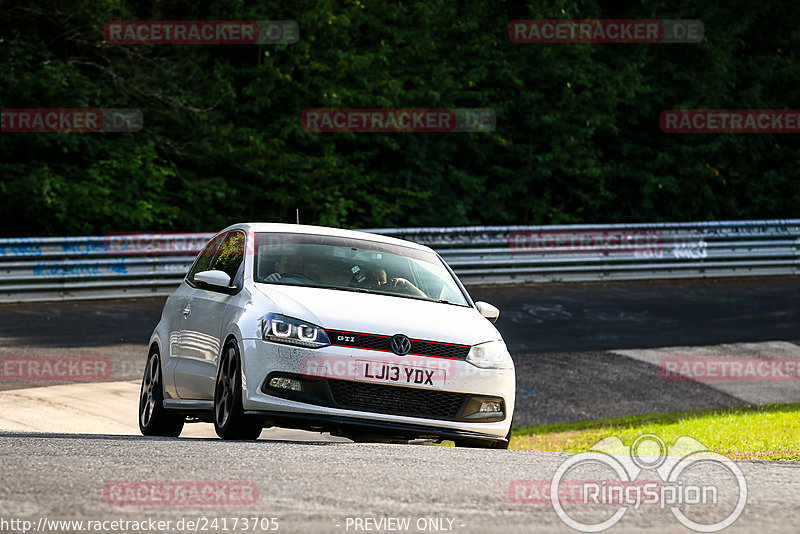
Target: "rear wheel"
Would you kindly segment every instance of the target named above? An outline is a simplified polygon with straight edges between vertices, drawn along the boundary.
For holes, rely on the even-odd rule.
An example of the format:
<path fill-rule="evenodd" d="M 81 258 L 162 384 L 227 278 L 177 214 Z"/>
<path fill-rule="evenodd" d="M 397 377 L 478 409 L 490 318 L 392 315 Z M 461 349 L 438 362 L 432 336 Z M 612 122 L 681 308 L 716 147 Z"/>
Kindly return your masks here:
<path fill-rule="evenodd" d="M 139 427 L 142 434 L 148 436 L 166 436 L 175 437 L 179 436 L 184 425 L 184 416 L 168 412 L 163 406 L 163 389 L 160 356 L 157 348 L 153 346 L 145 368 L 140 391 L 139 414 Z"/>
<path fill-rule="evenodd" d="M 221 439 L 238 440 L 254 440 L 258 438 L 263 428 L 263 422 L 259 419 L 251 417 L 245 415 L 242 405 L 242 376 L 240 358 L 237 344 L 235 340 L 230 340 L 225 346 L 217 373 L 214 400 L 214 426 L 217 434 Z"/>

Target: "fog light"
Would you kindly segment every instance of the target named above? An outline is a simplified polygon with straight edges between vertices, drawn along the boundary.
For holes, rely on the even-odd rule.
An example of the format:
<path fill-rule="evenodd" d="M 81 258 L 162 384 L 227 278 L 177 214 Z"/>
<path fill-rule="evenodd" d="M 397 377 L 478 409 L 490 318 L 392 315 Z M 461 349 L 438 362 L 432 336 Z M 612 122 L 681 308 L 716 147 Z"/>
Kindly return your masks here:
<path fill-rule="evenodd" d="M 479 413 L 502 413 L 502 407 L 501 402 L 493 401 L 484 401 L 481 405 Z"/>
<path fill-rule="evenodd" d="M 269 385 L 274 388 L 281 389 L 286 389 L 296 391 L 303 391 L 303 387 L 301 382 L 296 379 L 281 377 L 275 377 L 270 380 Z"/>

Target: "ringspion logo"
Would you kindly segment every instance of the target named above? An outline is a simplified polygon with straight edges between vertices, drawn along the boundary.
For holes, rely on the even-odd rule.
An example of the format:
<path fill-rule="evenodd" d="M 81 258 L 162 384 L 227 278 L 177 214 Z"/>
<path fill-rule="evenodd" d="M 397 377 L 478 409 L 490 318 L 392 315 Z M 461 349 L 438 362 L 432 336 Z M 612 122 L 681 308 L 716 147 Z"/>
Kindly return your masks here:
<path fill-rule="evenodd" d="M 618 524 L 629 510 L 637 510 L 642 506 L 657 506 L 662 509 L 668 509 L 680 524 L 698 532 L 716 532 L 731 526 L 743 512 L 748 496 L 747 482 L 739 466 L 727 457 L 710 451 L 702 443 L 688 436 L 681 436 L 669 447 L 657 434 L 640 435 L 629 448 L 616 435 L 606 438 L 593 445 L 589 452 L 571 455 L 557 468 L 548 486 L 538 481 L 513 481 L 509 486 L 509 500 L 522 504 L 538 504 L 549 501 L 561 522 L 580 532 L 601 532 Z M 658 475 L 643 477 L 645 473 Z"/>
<path fill-rule="evenodd" d="M 143 127 L 143 117 L 141 111 L 137 109 L 109 108 L 5 108 L 0 111 L 0 129 L 3 133 L 14 132 L 137 132 Z"/>

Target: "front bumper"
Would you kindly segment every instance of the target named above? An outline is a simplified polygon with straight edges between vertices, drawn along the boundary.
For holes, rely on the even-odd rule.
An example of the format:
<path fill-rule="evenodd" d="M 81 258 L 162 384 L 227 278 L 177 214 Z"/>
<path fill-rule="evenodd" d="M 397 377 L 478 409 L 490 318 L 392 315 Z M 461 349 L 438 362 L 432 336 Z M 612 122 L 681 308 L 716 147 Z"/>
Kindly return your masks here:
<path fill-rule="evenodd" d="M 262 418 L 275 426 L 330 433 L 337 436 L 354 437 L 369 439 L 409 441 L 415 439 L 457 440 L 464 439 L 489 443 L 507 442 L 506 438 L 484 433 L 444 427 L 439 427 L 373 420 L 331 415 L 320 415 L 301 413 L 289 413 L 281 411 L 272 411 L 250 410 L 245 412 L 246 415 Z"/>
<path fill-rule="evenodd" d="M 515 378 L 514 369 L 480 369 L 464 361 L 429 357 L 401 357 L 386 352 L 335 346 L 315 350 L 277 344 L 256 339 L 242 340 L 243 382 L 243 408 L 252 415 L 259 414 L 277 426 L 322 430 L 344 435 L 374 434 L 406 439 L 433 437 L 448 439 L 469 438 L 502 441 L 509 432 L 514 406 Z M 397 364 L 445 369 L 446 379 L 442 387 L 391 385 L 354 380 L 352 362 L 364 359 L 378 363 Z M 268 386 L 268 379 L 276 376 L 296 378 L 304 383 L 304 391 L 276 390 Z M 499 402 L 503 408 L 502 416 L 475 415 L 476 404 L 485 398 Z M 342 402 L 342 393 L 331 395 L 331 385 L 348 393 L 347 402 Z M 450 412 L 434 410 L 436 403 L 449 406 Z M 407 400 L 405 404 L 417 408 L 411 413 L 402 404 Z"/>

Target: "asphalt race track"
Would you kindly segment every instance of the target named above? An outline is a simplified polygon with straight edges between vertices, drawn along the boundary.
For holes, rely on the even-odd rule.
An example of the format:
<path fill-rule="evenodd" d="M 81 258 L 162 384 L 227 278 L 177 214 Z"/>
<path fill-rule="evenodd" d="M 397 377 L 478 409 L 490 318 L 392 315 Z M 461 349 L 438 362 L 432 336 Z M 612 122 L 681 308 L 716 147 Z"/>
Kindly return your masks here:
<path fill-rule="evenodd" d="M 499 307 L 502 311 L 497 325 L 514 355 L 527 353 L 570 352 L 776 340 L 800 340 L 800 283 L 793 277 L 768 278 L 606 283 L 539 284 L 520 286 L 485 286 L 468 288 L 474 300 L 485 300 Z M 159 318 L 164 298 L 112 301 L 94 301 L 0 305 L 0 340 L 14 339 L 26 346 L 66 348 L 138 344 L 146 346 L 149 335 Z"/>
<path fill-rule="evenodd" d="M 541 452 L 464 449 L 418 445 L 355 444 L 316 434 L 265 431 L 258 443 L 230 442 L 207 438 L 210 425 L 187 425 L 187 437 L 150 439 L 135 435 L 136 392 L 150 331 L 158 320 L 163 298 L 112 302 L 51 303 L 0 306 L 0 359 L 16 356 L 104 356 L 112 362 L 112 372 L 103 383 L 0 380 L 0 453 L 2 457 L 0 532 L 40 531 L 49 532 L 104 531 L 88 524 L 54 525 L 53 520 L 146 522 L 144 526 L 106 523 L 105 531 L 174 532 L 253 532 L 252 518 L 279 532 L 575 532 L 558 517 L 551 504 L 522 489 L 548 485 L 561 464 L 574 455 Z M 794 383 L 753 385 L 663 381 L 656 365 L 662 354 L 698 355 L 731 354 L 797 357 L 800 319 L 800 282 L 794 278 L 643 283 L 573 284 L 470 288 L 473 298 L 493 303 L 501 309 L 499 325 L 518 366 L 518 425 L 609 417 L 638 413 L 800 399 L 800 393 Z M 791 462 L 736 461 L 747 483 L 746 505 L 740 517 L 725 532 L 796 532 L 800 514 L 796 505 L 800 489 L 800 466 Z M 688 532 L 666 505 L 646 504 L 628 510 L 611 532 Z M 183 501 L 152 489 L 188 485 L 245 487 L 250 498 L 237 501 L 223 491 L 211 501 Z M 711 465 L 698 467 L 695 476 L 727 498 L 740 491 L 735 479 Z M 691 517 L 707 524 L 719 519 L 720 508 L 706 507 Z M 594 514 L 594 523 L 608 518 L 619 506 L 577 511 Z M 150 530 L 146 521 L 172 521 Z M 24 519 L 32 524 L 4 523 Z"/>
<path fill-rule="evenodd" d="M 796 278 L 776 277 L 756 279 L 730 279 L 653 281 L 647 282 L 551 284 L 531 285 L 500 289 L 489 286 L 469 289 L 474 300 L 488 300 L 502 310 L 498 326 L 513 354 L 609 350 L 776 340 L 800 340 L 800 283 Z"/>
<path fill-rule="evenodd" d="M 279 532 L 357 532 L 353 525 L 347 529 L 347 518 L 412 518 L 410 532 L 421 532 L 416 523 L 422 518 L 444 518 L 453 532 L 571 532 L 558 518 L 549 504 L 514 503 L 509 497 L 509 486 L 517 480 L 549 480 L 566 454 L 464 449 L 423 446 L 266 441 L 251 443 L 190 439 L 146 439 L 137 437 L 45 435 L 0 435 L 4 467 L 3 516 L 56 519 L 99 520 L 127 519 L 138 522 L 150 518 L 176 522 L 181 519 L 228 518 L 230 529 L 232 517 L 278 518 Z M 796 532 L 797 510 L 792 504 L 800 489 L 800 472 L 794 464 L 762 462 L 739 462 L 748 483 L 747 507 L 728 532 Z M 256 505 L 115 505 L 112 492 L 103 490 L 117 481 L 229 481 L 257 485 L 258 497 Z M 644 505 L 626 515 L 613 532 L 666 531 L 687 532 L 666 509 Z M 729 480 L 706 475 L 706 481 L 724 485 Z"/>

